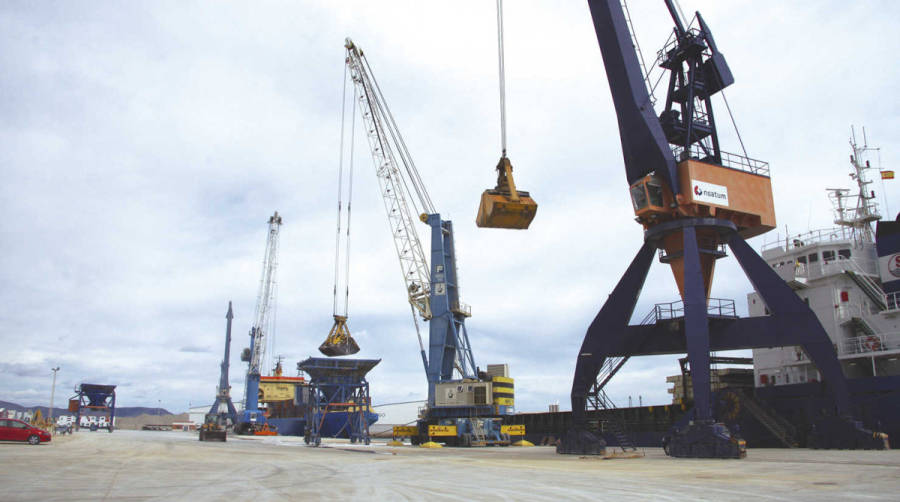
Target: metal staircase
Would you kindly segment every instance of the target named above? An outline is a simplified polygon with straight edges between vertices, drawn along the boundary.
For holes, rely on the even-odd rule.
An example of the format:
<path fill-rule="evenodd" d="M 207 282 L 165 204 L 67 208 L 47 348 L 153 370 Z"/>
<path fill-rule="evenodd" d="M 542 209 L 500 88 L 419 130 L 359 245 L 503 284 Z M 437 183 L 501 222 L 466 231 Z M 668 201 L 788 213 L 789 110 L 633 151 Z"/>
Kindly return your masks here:
<path fill-rule="evenodd" d="M 606 358 L 588 394 L 586 406 L 588 410 L 616 410 L 617 408 L 604 391 L 606 385 L 624 365 L 631 356 Z M 602 420 L 605 424 L 600 431 L 612 434 L 616 439 L 623 452 L 635 452 L 637 448 L 632 439 L 627 433 L 624 420 L 620 415 L 611 412 L 608 418 Z M 644 318 L 640 323 L 643 325 L 656 323 L 660 317 L 658 309 L 654 307 Z"/>
<path fill-rule="evenodd" d="M 637 447 L 631 437 L 627 434 L 624 419 L 618 414 L 614 412 L 617 408 L 602 388 L 598 387 L 600 379 L 602 375 L 600 375 L 597 382 L 593 385 L 588 396 L 588 409 L 601 410 L 606 410 L 611 412 L 607 418 L 601 420 L 600 432 L 611 433 L 616 439 L 619 447 L 624 452 L 633 452 L 637 451 Z"/>
<path fill-rule="evenodd" d="M 753 397 L 742 392 L 733 392 L 739 397 L 740 406 L 744 409 L 769 431 L 774 437 L 786 447 L 790 448 L 794 448 L 798 446 L 796 438 L 796 429 L 792 424 L 782 417 L 773 409 L 765 405 Z"/>
<path fill-rule="evenodd" d="M 852 260 L 847 260 L 850 264 L 850 269 L 845 269 L 845 273 L 866 295 L 875 305 L 880 312 L 887 308 L 886 301 L 886 295 L 878 281 L 862 271 L 862 269 Z"/>

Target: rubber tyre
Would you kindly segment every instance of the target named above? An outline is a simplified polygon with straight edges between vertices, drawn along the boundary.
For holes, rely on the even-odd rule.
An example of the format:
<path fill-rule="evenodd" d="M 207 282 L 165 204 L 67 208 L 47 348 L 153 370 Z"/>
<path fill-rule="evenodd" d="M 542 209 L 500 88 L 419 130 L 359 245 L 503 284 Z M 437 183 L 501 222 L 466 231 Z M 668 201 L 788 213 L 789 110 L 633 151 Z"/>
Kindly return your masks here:
<path fill-rule="evenodd" d="M 40 440 L 39 436 L 35 435 L 32 435 L 28 437 L 27 442 L 32 445 L 39 445 L 41 441 Z"/>

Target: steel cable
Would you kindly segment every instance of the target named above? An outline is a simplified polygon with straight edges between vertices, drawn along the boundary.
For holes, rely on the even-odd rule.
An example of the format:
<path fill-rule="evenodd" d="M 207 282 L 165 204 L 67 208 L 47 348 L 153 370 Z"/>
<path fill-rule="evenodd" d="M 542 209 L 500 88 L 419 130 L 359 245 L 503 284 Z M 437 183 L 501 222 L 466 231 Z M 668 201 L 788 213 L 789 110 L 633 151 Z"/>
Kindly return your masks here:
<path fill-rule="evenodd" d="M 501 141 L 502 157 L 506 157 L 507 153 L 506 124 L 505 102 L 506 98 L 505 93 L 505 76 L 503 22 L 502 5 L 502 0 L 497 0 L 497 14 L 498 36 L 498 57 L 500 107 L 501 137 Z"/>

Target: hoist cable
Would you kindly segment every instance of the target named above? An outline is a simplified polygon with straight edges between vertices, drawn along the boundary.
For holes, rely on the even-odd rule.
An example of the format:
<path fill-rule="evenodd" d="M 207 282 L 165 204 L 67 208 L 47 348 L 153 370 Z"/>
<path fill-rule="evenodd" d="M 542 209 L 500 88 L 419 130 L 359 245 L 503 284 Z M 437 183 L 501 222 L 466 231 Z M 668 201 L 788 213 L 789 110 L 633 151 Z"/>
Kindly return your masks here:
<path fill-rule="evenodd" d="M 724 89 L 721 92 L 722 97 L 731 120 L 732 124 L 737 136 L 741 146 L 743 152 L 745 157 L 749 159 L 749 156 L 746 150 L 745 146 L 734 118 L 725 94 Z"/>
<path fill-rule="evenodd" d="M 348 315 L 349 307 L 349 278 L 350 274 L 351 226 L 351 216 L 353 188 L 354 154 L 355 124 L 355 116 L 356 100 L 353 100 L 351 115 L 351 121 L 349 161 L 348 190 L 346 233 L 345 264 L 345 287 L 344 316 Z"/>
<path fill-rule="evenodd" d="M 505 92 L 505 74 L 504 51 L 503 21 L 502 6 L 502 0 L 497 0 L 497 15 L 498 37 L 499 73 L 500 116 L 501 128 L 501 141 L 502 157 L 506 157 L 507 151 L 506 129 Z"/>
<path fill-rule="evenodd" d="M 333 309 L 334 315 L 338 315 L 338 295 L 340 252 L 341 223 L 342 209 L 343 177 L 345 126 L 345 112 L 347 96 L 347 66 L 345 65 L 344 71 L 341 116 L 340 150 L 339 159 L 339 170 L 337 200 L 337 213 L 334 270 Z"/>
<path fill-rule="evenodd" d="M 407 175 L 404 179 L 408 177 L 414 191 L 409 190 L 409 185 L 406 186 L 407 192 L 411 195 L 415 194 L 422 207 L 420 212 L 431 214 L 435 212 L 433 204 L 403 139 L 392 113 L 389 108 L 379 85 L 372 71 L 367 59 L 363 56 L 361 60 L 371 83 L 371 92 L 378 110 L 378 115 L 383 119 L 384 127 L 390 135 L 390 140 L 396 148 Z M 412 203 L 415 205 L 415 198 Z"/>

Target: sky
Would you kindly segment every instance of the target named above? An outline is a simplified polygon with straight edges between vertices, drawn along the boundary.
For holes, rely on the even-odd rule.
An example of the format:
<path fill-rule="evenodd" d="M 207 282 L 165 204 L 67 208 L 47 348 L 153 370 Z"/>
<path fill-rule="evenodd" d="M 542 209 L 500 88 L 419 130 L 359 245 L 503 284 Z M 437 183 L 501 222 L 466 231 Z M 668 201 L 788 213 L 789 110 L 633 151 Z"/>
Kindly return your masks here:
<path fill-rule="evenodd" d="M 544 411 L 552 402 L 567 410 L 575 360 L 585 330 L 643 242 L 629 202 L 615 116 L 587 2 L 508 1 L 505 6 L 508 149 L 518 187 L 529 191 L 540 206 L 529 231 L 479 229 L 473 224 L 481 191 L 493 185 L 500 151 L 495 2 L 345 1 L 277 2 L 17 2 L 0 2 L 0 331 L 0 399 L 31 406 L 49 403 L 53 367 L 60 366 L 55 397 L 59 407 L 79 382 L 117 384 L 118 406 L 161 406 L 174 412 L 213 402 L 223 353 L 226 304 L 234 303 L 231 373 L 232 395 L 241 399 L 246 366 L 239 359 L 254 313 L 269 216 L 276 210 L 283 216 L 278 270 L 277 320 L 269 356 L 283 355 L 289 375 L 298 361 L 314 355 L 331 327 L 335 221 L 345 37 L 351 37 L 365 52 L 437 210 L 454 224 L 462 300 L 473 307 L 467 325 L 477 366 L 507 362 L 516 381 L 518 411 Z M 871 159 L 887 169 L 900 169 L 900 131 L 898 3 L 890 1 L 680 1 L 685 12 L 701 11 L 737 81 L 725 92 L 750 157 L 770 162 L 778 229 L 750 241 L 756 249 L 778 237 L 831 226 L 832 215 L 824 188 L 848 187 L 850 125 L 880 149 Z M 427 390 L 412 321 L 365 139 L 358 137 L 355 150 L 349 325 L 362 350 L 356 357 L 383 359 L 369 375 L 374 404 L 423 399 Z M 606 389 L 616 404 L 668 404 L 665 376 L 678 374 L 677 356 L 632 358 Z M 662 1 L 631 1 L 630 8 L 638 41 L 648 58 L 662 46 L 673 28 Z M 751 287 L 731 257 L 720 261 L 711 296 L 734 299 L 743 314 Z M 668 268 L 656 263 L 635 310 L 635 318 L 678 296 Z M 900 211 L 900 181 L 873 184 L 884 214 Z M 741 151 L 720 99 L 715 105 L 725 151 Z"/>

